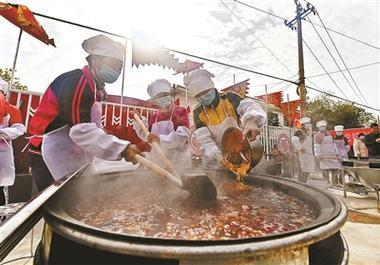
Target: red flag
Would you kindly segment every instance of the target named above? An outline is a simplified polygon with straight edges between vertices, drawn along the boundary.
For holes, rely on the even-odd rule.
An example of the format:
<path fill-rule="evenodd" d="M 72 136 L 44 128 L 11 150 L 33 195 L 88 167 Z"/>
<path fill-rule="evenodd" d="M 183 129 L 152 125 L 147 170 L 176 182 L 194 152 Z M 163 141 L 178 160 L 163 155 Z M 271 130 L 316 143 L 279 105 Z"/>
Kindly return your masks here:
<path fill-rule="evenodd" d="M 272 104 L 277 107 L 280 108 L 281 108 L 282 96 L 282 91 L 277 91 L 279 92 L 276 92 L 265 95 L 256 96 L 256 98 L 262 99 L 262 100 L 266 102 L 266 97 L 268 101 L 268 103 Z"/>
<path fill-rule="evenodd" d="M 50 39 L 45 31 L 35 18 L 29 8 L 23 5 L 0 3 L 0 14 L 6 19 L 12 23 L 36 38 L 48 45 L 50 44 L 55 47 L 54 39 Z"/>
<path fill-rule="evenodd" d="M 187 60 L 184 62 L 179 64 L 177 68 L 176 70 L 175 68 L 176 73 L 174 75 L 181 73 L 187 73 L 194 70 L 201 68 L 203 65 L 203 63 L 200 63 L 189 60 Z"/>
<path fill-rule="evenodd" d="M 249 83 L 249 79 L 247 79 L 245 80 L 228 87 L 221 90 L 223 92 L 221 93 L 233 92 L 239 95 L 243 98 L 248 94 L 249 86 L 248 88 Z"/>
<path fill-rule="evenodd" d="M 286 118 L 289 125 L 293 125 L 294 124 L 297 117 L 300 118 L 299 115 L 299 113 L 297 111 L 298 106 L 300 105 L 301 101 L 299 98 L 298 100 L 297 100 L 286 102 L 281 103 L 281 107 L 282 111 L 284 114 L 285 118 Z"/>

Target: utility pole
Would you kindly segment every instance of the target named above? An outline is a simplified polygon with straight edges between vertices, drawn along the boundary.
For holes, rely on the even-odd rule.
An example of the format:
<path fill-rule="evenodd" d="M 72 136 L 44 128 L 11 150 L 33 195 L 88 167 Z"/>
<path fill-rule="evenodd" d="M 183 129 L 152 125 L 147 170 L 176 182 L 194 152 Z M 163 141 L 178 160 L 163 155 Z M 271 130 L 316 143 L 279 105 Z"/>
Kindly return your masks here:
<path fill-rule="evenodd" d="M 309 3 L 308 2 L 305 10 L 300 3 L 299 0 L 294 0 L 296 7 L 296 17 L 292 20 L 290 22 L 286 20 L 284 21 L 285 25 L 289 27 L 293 30 L 297 30 L 298 57 L 299 75 L 299 83 L 297 93 L 300 97 L 301 101 L 301 117 L 305 114 L 307 110 L 306 99 L 306 94 L 307 92 L 305 86 L 304 62 L 303 55 L 303 51 L 302 28 L 302 19 L 312 12 L 315 14 L 315 10 L 314 6 Z"/>

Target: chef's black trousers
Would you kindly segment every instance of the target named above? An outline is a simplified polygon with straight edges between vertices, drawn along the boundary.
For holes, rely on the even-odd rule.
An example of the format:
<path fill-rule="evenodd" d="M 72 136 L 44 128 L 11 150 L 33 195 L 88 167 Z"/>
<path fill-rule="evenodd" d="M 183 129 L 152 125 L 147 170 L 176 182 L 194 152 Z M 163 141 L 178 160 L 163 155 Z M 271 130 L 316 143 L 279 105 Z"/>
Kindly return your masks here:
<path fill-rule="evenodd" d="M 29 152 L 29 156 L 30 164 L 32 172 L 32 175 L 37 186 L 39 191 L 43 190 L 54 182 L 54 180 L 42 157 L 42 154 L 38 154 Z"/>

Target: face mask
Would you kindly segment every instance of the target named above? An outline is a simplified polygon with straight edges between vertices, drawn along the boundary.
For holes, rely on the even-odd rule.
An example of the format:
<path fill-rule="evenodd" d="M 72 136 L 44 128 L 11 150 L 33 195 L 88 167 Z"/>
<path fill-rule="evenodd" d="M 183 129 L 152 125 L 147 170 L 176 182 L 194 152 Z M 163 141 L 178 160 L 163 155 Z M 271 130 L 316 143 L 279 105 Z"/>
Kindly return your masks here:
<path fill-rule="evenodd" d="M 202 105 L 207 106 L 211 105 L 215 98 L 215 91 L 214 89 L 204 95 L 199 99 L 199 101 Z"/>
<path fill-rule="evenodd" d="M 157 104 L 162 108 L 164 108 L 171 104 L 171 97 L 169 94 L 168 96 L 164 96 L 156 99 Z"/>
<path fill-rule="evenodd" d="M 106 65 L 105 65 L 101 67 L 98 73 L 98 78 L 105 83 L 111 83 L 115 82 L 118 78 L 120 74 L 120 72 Z"/>
<path fill-rule="evenodd" d="M 326 131 L 326 127 L 325 126 L 321 126 L 320 128 L 319 126 L 319 131 L 321 132 L 325 132 Z"/>
<path fill-rule="evenodd" d="M 305 128 L 310 131 L 312 130 L 312 124 L 308 123 L 306 125 L 305 123 Z"/>
<path fill-rule="evenodd" d="M 343 132 L 336 132 L 337 137 L 338 136 L 342 136 L 343 134 Z"/>
<path fill-rule="evenodd" d="M 359 138 L 360 140 L 364 140 L 365 138 L 365 136 L 360 136 Z"/>

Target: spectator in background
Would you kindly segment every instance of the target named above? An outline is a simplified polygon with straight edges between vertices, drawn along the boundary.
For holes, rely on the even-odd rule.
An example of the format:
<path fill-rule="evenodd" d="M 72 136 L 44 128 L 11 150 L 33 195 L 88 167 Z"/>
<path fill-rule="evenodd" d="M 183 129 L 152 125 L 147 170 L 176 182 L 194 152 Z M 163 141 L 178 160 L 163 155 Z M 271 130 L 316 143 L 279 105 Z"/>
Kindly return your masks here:
<path fill-rule="evenodd" d="M 365 143 L 364 142 L 365 138 L 365 134 L 364 133 L 360 133 L 357 139 L 354 139 L 353 148 L 354 152 L 354 156 L 359 159 L 364 158 L 368 158 L 368 149 Z"/>
<path fill-rule="evenodd" d="M 369 158 L 376 159 L 376 158 L 380 158 L 380 134 L 379 127 L 377 123 L 373 123 L 369 126 L 372 128 L 372 132 L 366 135 L 364 141 L 368 149 L 368 152 Z"/>

